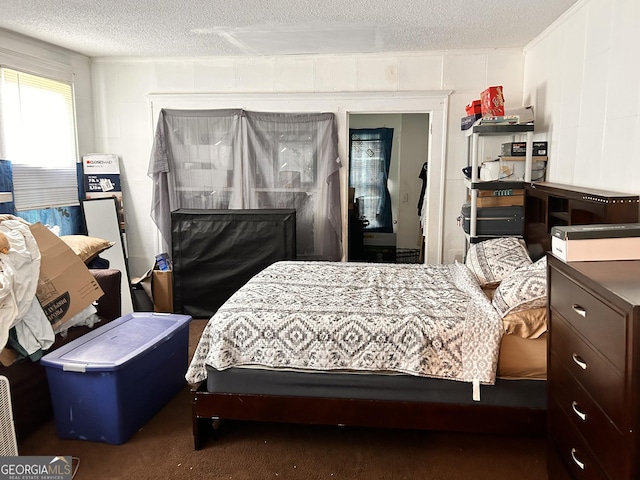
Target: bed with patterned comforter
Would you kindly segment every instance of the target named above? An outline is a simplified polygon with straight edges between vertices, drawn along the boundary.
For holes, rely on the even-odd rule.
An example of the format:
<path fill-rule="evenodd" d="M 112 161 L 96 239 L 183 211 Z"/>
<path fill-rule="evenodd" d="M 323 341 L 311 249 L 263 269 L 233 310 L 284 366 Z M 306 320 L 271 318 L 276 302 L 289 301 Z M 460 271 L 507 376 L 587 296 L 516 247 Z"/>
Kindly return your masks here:
<path fill-rule="evenodd" d="M 197 383 L 206 379 L 207 365 L 218 370 L 244 366 L 313 371 L 397 373 L 485 384 L 494 384 L 501 336 L 503 331 L 501 319 L 465 265 L 379 264 L 283 261 L 273 264 L 258 274 L 232 296 L 209 321 L 202 335 L 186 376 L 188 382 Z"/>
<path fill-rule="evenodd" d="M 544 434 L 546 408 L 546 382 L 522 378 L 510 380 L 497 376 L 504 336 L 504 322 L 479 284 L 478 276 L 462 263 L 444 265 L 282 261 L 267 267 L 232 295 L 207 322 L 185 376 L 191 387 L 194 449 L 201 449 L 217 420 L 240 420 L 519 434 Z"/>

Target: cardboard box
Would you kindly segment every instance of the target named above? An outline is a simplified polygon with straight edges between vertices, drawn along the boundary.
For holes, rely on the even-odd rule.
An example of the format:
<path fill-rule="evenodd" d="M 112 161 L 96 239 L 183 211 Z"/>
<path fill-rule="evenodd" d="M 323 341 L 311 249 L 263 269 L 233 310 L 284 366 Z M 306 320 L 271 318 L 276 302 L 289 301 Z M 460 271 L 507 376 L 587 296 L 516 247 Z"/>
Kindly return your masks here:
<path fill-rule="evenodd" d="M 505 112 L 504 105 L 503 86 L 490 86 L 481 93 L 481 112 L 483 117 L 492 116 L 504 116 Z"/>
<path fill-rule="evenodd" d="M 29 227 L 38 245 L 41 255 L 40 273 L 36 296 L 53 328 L 56 328 L 88 306 L 103 295 L 103 291 L 84 263 L 65 242 L 61 240 L 45 226 L 38 222 Z"/>
<path fill-rule="evenodd" d="M 552 236 L 565 240 L 595 239 L 604 238 L 640 237 L 640 223 L 619 223 L 617 224 L 594 224 L 557 226 L 553 226 L 550 232 Z"/>
<path fill-rule="evenodd" d="M 188 366 L 189 315 L 159 315 L 151 313 L 132 313 L 124 316 L 100 327 L 44 356 L 41 360 L 49 382 L 57 432 L 60 438 L 103 442 L 115 445 L 125 443 L 176 395 L 186 384 L 184 374 Z"/>
<path fill-rule="evenodd" d="M 501 144 L 501 152 L 500 156 L 505 157 L 516 156 L 520 156 L 524 157 L 526 154 L 526 142 L 509 142 Z M 532 156 L 547 156 L 547 149 L 548 143 L 545 141 L 534 141 L 532 144 Z"/>
<path fill-rule="evenodd" d="M 573 261 L 602 261 L 625 260 L 640 260 L 640 224 L 607 224 L 564 226 L 556 226 L 551 229 L 551 250 L 553 255 L 566 262 Z"/>
<path fill-rule="evenodd" d="M 483 117 L 482 116 L 479 112 L 478 114 L 471 115 L 467 116 L 461 118 L 461 129 L 462 131 L 467 130 L 472 127 L 477 120 Z"/>
<path fill-rule="evenodd" d="M 121 184 L 119 164 L 119 157 L 114 154 L 109 154 L 91 153 L 83 156 L 83 186 L 86 199 L 107 198 L 115 198 L 116 202 L 116 207 L 121 230 L 124 232 L 125 228 L 125 221 L 122 189 Z"/>
<path fill-rule="evenodd" d="M 154 269 L 152 272 L 152 289 L 154 308 L 155 312 L 173 313 L 173 274 L 172 270 L 167 270 L 163 271 Z"/>
<path fill-rule="evenodd" d="M 520 125 L 521 124 L 533 123 L 535 118 L 534 115 L 534 109 L 532 105 L 528 106 L 524 106 L 505 110 L 505 116 L 511 116 L 513 115 L 518 116 Z"/>
<path fill-rule="evenodd" d="M 465 106 L 465 112 L 467 116 L 473 116 L 471 115 L 481 114 L 481 100 L 478 99 L 471 102 Z"/>
<path fill-rule="evenodd" d="M 553 255 L 566 262 L 577 261 L 597 261 L 632 260 L 640 260 L 640 237 L 599 238 L 595 239 L 566 240 L 556 237 L 552 237 L 552 241 L 551 250 Z"/>
<path fill-rule="evenodd" d="M 147 296 L 152 303 L 154 312 L 161 313 L 173 313 L 173 270 L 160 270 L 154 267 L 153 269 L 149 269 L 142 277 L 133 279 L 132 282 L 133 285 L 142 287 Z"/>
<path fill-rule="evenodd" d="M 507 195 L 503 196 L 478 196 L 476 200 L 476 204 L 478 208 L 486 207 L 505 206 L 520 206 L 524 205 L 524 195 Z M 468 198 L 469 203 L 471 198 Z"/>

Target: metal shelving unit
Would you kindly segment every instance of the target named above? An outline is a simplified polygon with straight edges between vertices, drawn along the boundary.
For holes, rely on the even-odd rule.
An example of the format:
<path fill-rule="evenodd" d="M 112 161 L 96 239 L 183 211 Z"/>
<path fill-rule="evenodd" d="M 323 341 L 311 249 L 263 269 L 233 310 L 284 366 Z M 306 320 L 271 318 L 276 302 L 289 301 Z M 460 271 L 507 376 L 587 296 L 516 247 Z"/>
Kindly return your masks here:
<path fill-rule="evenodd" d="M 467 164 L 471 166 L 471 178 L 465 183 L 470 192 L 470 221 L 468 237 L 471 243 L 478 238 L 476 234 L 477 212 L 477 199 L 479 190 L 509 189 L 522 189 L 525 183 L 531 182 L 531 175 L 533 160 L 533 140 L 534 124 L 498 125 L 487 125 L 475 125 L 466 131 L 467 141 Z M 525 137 L 526 145 L 524 181 L 479 181 L 479 151 L 481 139 L 485 136 L 511 136 L 514 140 L 516 136 Z"/>

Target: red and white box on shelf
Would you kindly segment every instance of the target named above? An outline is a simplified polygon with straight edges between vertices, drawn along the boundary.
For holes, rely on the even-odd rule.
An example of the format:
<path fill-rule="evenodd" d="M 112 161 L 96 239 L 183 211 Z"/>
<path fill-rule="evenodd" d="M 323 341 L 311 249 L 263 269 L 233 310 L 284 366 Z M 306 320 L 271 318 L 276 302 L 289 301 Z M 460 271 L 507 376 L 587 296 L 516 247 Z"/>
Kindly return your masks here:
<path fill-rule="evenodd" d="M 503 86 L 491 86 L 481 92 L 481 112 L 483 117 L 490 116 L 504 116 L 505 112 L 504 105 Z"/>

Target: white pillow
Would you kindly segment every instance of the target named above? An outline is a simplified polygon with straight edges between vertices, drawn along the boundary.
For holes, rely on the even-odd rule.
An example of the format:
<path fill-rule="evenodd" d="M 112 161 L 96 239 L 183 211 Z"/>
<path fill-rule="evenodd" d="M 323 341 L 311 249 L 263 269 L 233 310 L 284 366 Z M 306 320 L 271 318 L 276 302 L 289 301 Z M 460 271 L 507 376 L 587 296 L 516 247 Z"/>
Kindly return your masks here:
<path fill-rule="evenodd" d="M 467 254 L 465 264 L 472 272 L 475 276 L 480 286 L 485 287 L 497 285 L 505 278 L 518 268 L 532 264 L 523 240 L 513 237 L 501 237 L 483 241 L 483 242 L 472 244 Z"/>
<path fill-rule="evenodd" d="M 493 306 L 503 318 L 510 313 L 546 306 L 547 300 L 547 263 L 546 256 L 530 265 L 519 268 L 502 281 L 494 293 L 492 301 Z"/>

